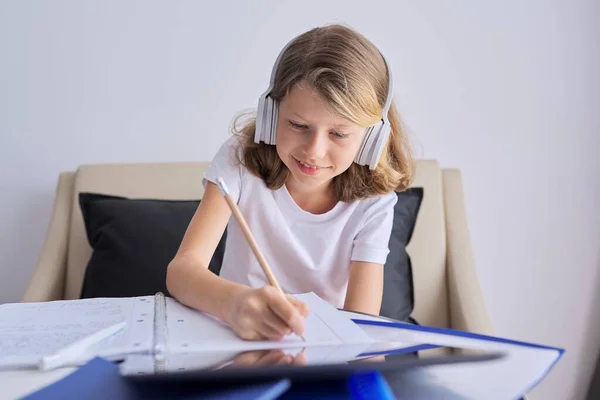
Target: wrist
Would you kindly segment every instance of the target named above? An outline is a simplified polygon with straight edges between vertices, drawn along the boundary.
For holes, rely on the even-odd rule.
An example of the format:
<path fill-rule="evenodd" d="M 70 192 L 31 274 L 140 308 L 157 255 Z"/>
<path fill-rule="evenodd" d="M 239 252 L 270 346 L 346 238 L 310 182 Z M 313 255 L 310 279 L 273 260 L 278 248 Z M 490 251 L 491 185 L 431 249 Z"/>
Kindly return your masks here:
<path fill-rule="evenodd" d="M 216 313 L 217 318 L 226 324 L 231 325 L 231 320 L 233 314 L 234 316 L 238 297 L 246 291 L 250 289 L 249 287 L 240 284 L 236 284 L 231 282 L 226 282 L 226 286 L 222 296 L 221 301 L 219 301 Z"/>

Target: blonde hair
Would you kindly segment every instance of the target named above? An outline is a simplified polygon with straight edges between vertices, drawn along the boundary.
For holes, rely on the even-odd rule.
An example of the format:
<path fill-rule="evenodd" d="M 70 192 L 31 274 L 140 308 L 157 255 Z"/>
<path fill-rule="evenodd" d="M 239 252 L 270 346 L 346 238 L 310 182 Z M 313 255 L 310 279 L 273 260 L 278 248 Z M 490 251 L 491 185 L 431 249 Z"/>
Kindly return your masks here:
<path fill-rule="evenodd" d="M 325 99 L 335 113 L 355 124 L 362 126 L 372 126 L 380 120 L 388 89 L 387 67 L 383 58 L 375 46 L 361 34 L 343 25 L 330 25 L 312 29 L 298 36 L 282 55 L 275 77 L 275 83 L 270 97 L 279 102 L 285 97 L 296 83 L 305 82 Z M 344 172 L 333 178 L 332 186 L 338 201 L 349 201 L 366 198 L 374 195 L 405 190 L 411 183 L 414 168 L 411 148 L 393 101 L 387 116 L 391 125 L 391 132 L 375 170 L 354 163 Z M 275 146 L 254 142 L 255 118 L 251 118 L 238 129 L 236 118 L 233 131 L 239 136 L 240 161 L 253 174 L 263 179 L 267 187 L 273 190 L 280 188 L 288 177 L 289 171 L 278 155 Z"/>

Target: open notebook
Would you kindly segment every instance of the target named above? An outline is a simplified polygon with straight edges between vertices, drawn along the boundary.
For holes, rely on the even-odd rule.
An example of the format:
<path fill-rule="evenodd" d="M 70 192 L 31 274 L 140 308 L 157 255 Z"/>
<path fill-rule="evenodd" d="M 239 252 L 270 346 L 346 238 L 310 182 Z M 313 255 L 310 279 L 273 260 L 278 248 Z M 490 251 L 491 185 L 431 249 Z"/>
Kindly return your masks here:
<path fill-rule="evenodd" d="M 292 334 L 279 341 L 246 341 L 239 338 L 231 328 L 209 315 L 187 307 L 159 292 L 154 296 L 126 298 L 103 298 L 55 301 L 40 303 L 15 303 L 0 305 L 0 368 L 5 369 L 35 367 L 42 356 L 48 355 L 77 340 L 118 322 L 126 321 L 126 328 L 109 338 L 90 348 L 88 354 L 75 361 L 71 365 L 80 365 L 97 355 L 112 360 L 120 360 L 132 355 L 152 355 L 161 354 L 161 360 L 172 355 L 179 359 L 184 359 L 186 354 L 237 352 L 262 349 L 312 347 L 336 344 L 367 346 L 373 343 L 373 339 L 349 318 L 313 293 L 300 294 L 295 296 L 306 303 L 312 311 L 306 320 L 304 339 Z"/>

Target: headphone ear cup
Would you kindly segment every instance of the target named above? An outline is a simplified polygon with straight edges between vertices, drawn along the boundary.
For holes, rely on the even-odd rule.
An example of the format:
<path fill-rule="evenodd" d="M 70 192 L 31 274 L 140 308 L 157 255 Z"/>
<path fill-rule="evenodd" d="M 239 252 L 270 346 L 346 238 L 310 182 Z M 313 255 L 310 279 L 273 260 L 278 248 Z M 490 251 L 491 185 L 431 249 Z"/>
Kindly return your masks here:
<path fill-rule="evenodd" d="M 259 143 L 265 140 L 265 119 L 266 103 L 267 97 L 264 95 L 259 98 L 255 123 L 255 137 L 254 139 L 255 143 Z"/>
<path fill-rule="evenodd" d="M 372 135 L 373 127 L 368 127 L 365 131 L 362 142 L 355 157 L 354 162 L 360 165 L 365 165 L 365 161 L 367 158 L 368 148 L 368 144 Z"/>
<path fill-rule="evenodd" d="M 391 126 L 384 121 L 380 121 L 379 123 L 367 129 L 361 145 L 354 160 L 358 165 L 368 165 L 371 170 L 375 169 L 377 165 L 387 139 L 391 130 Z"/>
<path fill-rule="evenodd" d="M 391 128 L 389 124 L 382 122 L 378 127 L 378 131 L 374 137 L 373 143 L 372 143 L 369 155 L 368 164 L 371 170 L 375 169 L 379 161 L 382 152 L 389 135 Z"/>
<path fill-rule="evenodd" d="M 370 165 L 372 161 L 373 155 L 377 141 L 380 136 L 382 127 L 382 123 L 380 122 L 375 125 L 369 141 L 367 151 L 365 155 L 366 156 L 364 162 L 365 165 Z"/>
<path fill-rule="evenodd" d="M 273 116 L 271 120 L 271 139 L 270 144 L 275 144 L 276 142 L 277 131 L 278 125 L 278 103 L 275 99 L 271 99 L 272 105 L 272 116 Z"/>
<path fill-rule="evenodd" d="M 382 123 L 381 122 L 369 128 L 365 135 L 363 143 L 363 147 L 360 156 L 359 165 L 370 165 L 373 155 L 374 149 L 382 127 Z"/>
<path fill-rule="evenodd" d="M 263 137 L 266 144 L 274 144 L 273 131 L 274 107 L 274 100 L 267 96 L 265 105 L 266 111 L 265 110 L 264 129 L 264 135 Z"/>

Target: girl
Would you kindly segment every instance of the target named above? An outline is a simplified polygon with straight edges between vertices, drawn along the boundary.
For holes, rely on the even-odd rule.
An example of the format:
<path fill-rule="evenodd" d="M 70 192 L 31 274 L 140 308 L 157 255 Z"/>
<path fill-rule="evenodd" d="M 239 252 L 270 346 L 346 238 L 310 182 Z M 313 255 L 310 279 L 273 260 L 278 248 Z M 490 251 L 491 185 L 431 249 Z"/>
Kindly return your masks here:
<path fill-rule="evenodd" d="M 230 326 L 241 338 L 251 340 L 277 340 L 289 333 L 303 334 L 304 320 L 310 310 L 290 295 L 281 295 L 271 287 L 226 202 L 215 183 L 218 176 L 224 179 L 281 286 L 286 293 L 314 292 L 336 307 L 379 315 L 383 288 L 383 266 L 387 256 L 397 190 L 404 190 L 411 182 L 413 161 L 396 109 L 391 101 L 392 83 L 385 60 L 371 42 L 349 27 L 330 25 L 306 32 L 294 39 L 283 49 L 274 66 L 271 85 L 260 101 L 257 118 L 249 121 L 219 149 L 203 179 L 205 190 L 203 198 L 167 271 L 167 289 L 182 303 L 213 315 Z M 226 250 L 219 277 L 206 269 L 227 225 Z M 389 133 L 380 132 L 382 120 L 389 124 Z"/>

